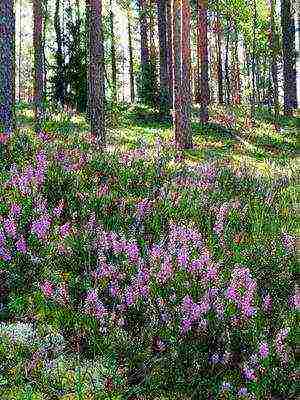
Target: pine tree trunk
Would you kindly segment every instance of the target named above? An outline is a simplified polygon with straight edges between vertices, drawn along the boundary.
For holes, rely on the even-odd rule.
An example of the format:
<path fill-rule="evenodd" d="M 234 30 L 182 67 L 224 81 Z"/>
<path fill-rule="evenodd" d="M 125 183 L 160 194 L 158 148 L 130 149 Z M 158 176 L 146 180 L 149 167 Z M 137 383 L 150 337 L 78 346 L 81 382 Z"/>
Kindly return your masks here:
<path fill-rule="evenodd" d="M 218 96 L 219 104 L 223 104 L 224 99 L 223 98 L 223 81 L 222 60 L 222 34 L 220 21 L 218 16 L 217 18 L 217 55 L 218 73 L 217 71 L 218 77 Z"/>
<path fill-rule="evenodd" d="M 284 89 L 284 114 L 288 116 L 293 116 L 293 110 L 297 108 L 297 93 L 296 70 L 295 38 L 295 24 L 293 15 L 292 10 L 292 4 L 291 0 L 281 0 L 281 15 L 282 35 L 283 57 L 283 67 Z"/>
<path fill-rule="evenodd" d="M 271 61 L 271 68 L 273 87 L 273 91 L 274 107 L 275 117 L 278 118 L 280 109 L 279 104 L 279 100 L 278 77 L 277 56 L 278 48 L 278 44 L 276 40 L 275 41 L 276 36 L 275 13 L 275 0 L 270 0 L 270 46 L 272 54 Z"/>
<path fill-rule="evenodd" d="M 91 134 L 99 139 L 97 140 L 101 146 L 105 146 L 105 141 L 106 137 L 105 132 L 105 97 L 104 74 L 104 53 L 102 31 L 102 4 L 101 0 L 90 0 L 90 11 L 89 40 L 90 57 L 89 58 L 89 79 L 91 83 L 89 86 L 90 91 L 89 95 L 90 99 L 90 114 Z"/>
<path fill-rule="evenodd" d="M 114 17 L 112 5 L 112 0 L 110 0 L 110 25 L 111 45 L 111 58 L 112 78 L 112 97 L 114 102 L 116 103 L 117 101 L 117 77 L 116 56 L 115 44 L 114 25 Z"/>
<path fill-rule="evenodd" d="M 8 0 L 6 1 L 0 1 L 0 123 L 2 126 L 4 134 L 12 134 L 15 124 L 14 111 L 15 98 L 14 85 L 14 73 L 15 55 L 14 51 L 15 47 L 14 41 L 15 27 L 14 0 Z M 0 127 L 0 134 L 1 132 L 1 125 Z"/>
<path fill-rule="evenodd" d="M 140 9 L 140 25 L 141 47 L 141 65 L 142 69 L 147 69 L 147 68 L 149 61 L 149 53 L 148 36 L 147 31 L 148 33 L 148 26 L 146 13 L 146 9 L 145 0 L 141 0 L 139 1 Z"/>
<path fill-rule="evenodd" d="M 132 39 L 132 33 L 131 28 L 130 15 L 129 10 L 127 14 L 128 22 L 128 41 L 129 61 L 129 65 L 130 85 L 130 89 L 131 101 L 133 104 L 135 100 L 135 96 L 134 77 L 133 56 Z"/>
<path fill-rule="evenodd" d="M 64 78 L 64 62 L 62 48 L 62 37 L 60 23 L 60 0 L 56 0 L 56 3 L 54 19 L 54 26 L 56 34 L 57 48 L 56 56 L 57 68 L 57 72 L 55 97 L 63 106 L 65 102 L 65 94 L 64 85 L 65 87 Z"/>
<path fill-rule="evenodd" d="M 256 72 L 256 33 L 257 17 L 257 13 L 256 0 L 253 0 L 253 12 L 254 10 L 253 19 L 253 47 L 252 52 L 253 50 L 252 57 L 252 93 L 251 110 L 251 114 L 252 118 L 254 118 L 255 106 L 257 102 L 256 95 L 256 78 L 255 80 Z"/>
<path fill-rule="evenodd" d="M 19 84 L 19 103 L 21 100 L 22 91 L 21 76 L 21 64 L 22 46 L 22 0 L 20 0 L 19 7 L 19 30 L 20 28 L 19 35 L 19 63 L 18 67 L 19 77 L 18 76 Z"/>
<path fill-rule="evenodd" d="M 172 48 L 172 9 L 171 0 L 167 0 L 167 5 L 166 10 L 167 14 L 166 18 L 167 28 L 167 60 L 168 76 L 169 98 L 169 108 L 170 110 L 173 106 L 173 69 L 172 65 L 173 61 Z"/>
<path fill-rule="evenodd" d="M 182 91 L 181 96 L 181 108 L 180 119 L 181 133 L 179 142 L 182 148 L 191 148 L 192 146 L 191 114 L 191 105 L 192 101 L 191 88 L 191 49 L 190 36 L 191 14 L 189 0 L 182 0 L 181 21 L 181 48 L 182 60 L 181 87 Z"/>
<path fill-rule="evenodd" d="M 173 0 L 172 5 L 172 38 L 173 68 L 173 98 L 174 102 L 173 109 L 173 115 L 174 133 L 175 141 L 181 143 L 181 128 L 180 124 L 181 102 L 181 36 L 181 19 L 180 0 Z"/>
<path fill-rule="evenodd" d="M 226 44 L 225 63 L 225 72 L 226 90 L 226 102 L 228 106 L 230 103 L 230 88 L 229 69 L 229 46 L 230 28 L 230 24 L 228 20 L 227 21 L 227 25 L 226 40 Z"/>
<path fill-rule="evenodd" d="M 200 122 L 207 122 L 209 117 L 208 115 L 209 95 L 209 86 L 208 82 L 209 78 L 208 73 L 208 48 L 207 25 L 207 0 L 198 0 L 198 10 L 197 33 L 197 44 L 198 56 L 201 62 L 201 67 L 200 90 Z"/>
<path fill-rule="evenodd" d="M 167 0 L 157 0 L 158 27 L 159 40 L 160 60 L 160 65 L 159 63 L 160 71 L 160 112 L 162 116 L 168 114 L 169 108 L 169 98 L 170 96 L 168 82 L 167 54 L 167 31 L 166 10 Z"/>
<path fill-rule="evenodd" d="M 34 30 L 33 36 L 34 56 L 34 102 L 35 124 L 35 129 L 37 134 L 42 130 L 42 126 L 44 119 L 44 71 L 45 67 L 44 62 L 43 39 L 43 15 L 42 4 L 41 0 L 33 0 L 33 8 Z"/>
<path fill-rule="evenodd" d="M 234 32 L 235 34 L 233 58 L 234 58 L 234 71 L 233 75 L 234 79 L 233 78 L 234 88 L 234 95 L 233 100 L 234 98 L 234 104 L 240 104 L 241 100 L 241 88 L 240 71 L 239 66 L 238 45 L 238 34 L 236 26 L 236 24 L 234 24 Z"/>

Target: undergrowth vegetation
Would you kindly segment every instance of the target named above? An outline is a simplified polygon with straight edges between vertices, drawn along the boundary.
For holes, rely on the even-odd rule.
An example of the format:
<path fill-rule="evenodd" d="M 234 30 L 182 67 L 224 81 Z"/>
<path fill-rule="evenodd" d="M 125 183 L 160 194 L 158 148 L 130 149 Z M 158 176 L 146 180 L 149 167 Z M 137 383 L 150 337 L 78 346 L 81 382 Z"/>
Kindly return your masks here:
<path fill-rule="evenodd" d="M 93 138 L 85 132 L 79 116 L 72 120 L 66 116 L 62 122 L 49 121 L 42 137 L 37 138 L 30 128 L 21 128 L 9 140 L 7 157 L 1 159 L 0 226 L 0 387 L 1 399 L 128 399 L 132 398 L 187 399 L 267 399 L 278 394 L 286 398 L 295 394 L 296 349 L 295 330 L 299 293 L 295 290 L 296 272 L 296 195 L 293 164 L 278 165 L 269 158 L 260 164 L 253 155 L 250 163 L 245 146 L 237 151 L 235 138 L 220 135 L 205 141 L 205 131 L 200 131 L 195 149 L 181 153 L 170 140 L 168 121 L 160 123 L 161 135 L 147 121 L 148 109 L 128 111 L 117 134 L 117 145 L 112 144 L 105 152 L 100 152 Z M 23 125 L 25 117 L 24 109 L 18 111 Z M 136 131 L 143 132 L 143 138 L 137 138 Z M 210 149 L 204 148 L 210 140 Z"/>

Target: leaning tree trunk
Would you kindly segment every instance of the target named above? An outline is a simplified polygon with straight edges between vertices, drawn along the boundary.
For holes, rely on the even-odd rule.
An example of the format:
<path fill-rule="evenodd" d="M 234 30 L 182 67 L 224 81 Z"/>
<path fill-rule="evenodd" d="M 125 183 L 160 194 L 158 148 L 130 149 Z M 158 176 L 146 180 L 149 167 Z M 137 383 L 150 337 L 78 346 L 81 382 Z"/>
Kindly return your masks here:
<path fill-rule="evenodd" d="M 167 0 L 167 5 L 166 12 L 167 14 L 166 18 L 167 28 L 167 59 L 168 77 L 169 99 L 169 108 L 171 109 L 173 106 L 173 69 L 172 65 L 173 61 L 172 48 L 172 9 L 171 0 Z"/>
<path fill-rule="evenodd" d="M 296 70 L 295 36 L 295 24 L 292 11 L 292 4 L 291 0 L 281 0 L 281 15 L 282 35 L 283 57 L 283 70 L 284 86 L 283 84 L 284 92 L 284 114 L 288 116 L 293 116 L 293 110 L 297 108 L 297 93 Z"/>
<path fill-rule="evenodd" d="M 197 47 L 198 57 L 201 62 L 201 67 L 200 90 L 200 122 L 207 122 L 209 117 L 208 114 L 209 97 L 208 70 L 208 48 L 207 25 L 207 0 L 198 0 L 198 10 L 197 33 Z"/>
<path fill-rule="evenodd" d="M 191 148 L 192 146 L 191 114 L 191 105 L 192 101 L 191 86 L 191 49 L 190 36 L 191 14 L 189 0 L 182 0 L 181 21 L 181 46 L 182 62 L 181 69 L 182 67 L 181 78 L 181 110 L 180 119 L 181 133 L 179 141 L 181 148 Z"/>
<path fill-rule="evenodd" d="M 54 19 L 54 26 L 56 34 L 57 48 L 56 55 L 57 71 L 56 88 L 55 93 L 55 97 L 63 106 L 65 102 L 65 97 L 64 66 L 64 61 L 62 49 L 62 36 L 60 22 L 60 0 L 56 0 L 56 3 Z"/>
<path fill-rule="evenodd" d="M 135 100 L 135 95 L 134 78 L 134 74 L 133 57 L 132 38 L 131 23 L 130 18 L 130 14 L 129 9 L 127 13 L 128 23 L 128 41 L 129 61 L 129 66 L 130 86 L 130 90 L 131 102 L 133 103 Z"/>
<path fill-rule="evenodd" d="M 44 110 L 44 73 L 45 69 L 44 60 L 43 37 L 43 17 L 42 0 L 33 0 L 33 7 L 34 29 L 33 35 L 34 57 L 34 102 L 35 124 L 35 128 L 37 135 L 42 129 L 42 123 L 43 125 L 45 111 Z"/>
<path fill-rule="evenodd" d="M 89 62 L 89 79 L 91 83 L 89 86 L 91 134 L 97 138 L 100 146 L 105 146 L 105 141 L 106 137 L 105 132 L 105 101 L 104 70 L 104 52 L 102 32 L 102 4 L 101 0 L 89 0 L 90 9 L 89 10 L 89 47 L 90 51 Z"/>
<path fill-rule="evenodd" d="M 2 126 L 4 133 L 8 135 L 12 133 L 15 125 L 14 110 L 15 96 L 14 87 L 15 43 L 15 25 L 14 2 L 13 0 L 8 0 L 6 1 L 0 1 L 0 123 Z M 0 134 L 1 132 L 1 125 L 0 127 Z"/>
<path fill-rule="evenodd" d="M 158 27 L 159 40 L 160 60 L 159 66 L 160 72 L 160 107 L 160 111 L 161 115 L 166 115 L 169 111 L 169 98 L 170 94 L 169 91 L 168 78 L 167 55 L 167 33 L 166 6 L 167 0 L 157 0 Z"/>
<path fill-rule="evenodd" d="M 179 143 L 181 142 L 181 128 L 180 124 L 181 102 L 181 41 L 180 37 L 181 31 L 181 21 L 180 4 L 180 0 L 173 0 L 172 7 L 172 36 L 173 70 L 173 82 L 174 86 L 173 91 L 173 98 L 174 102 L 173 109 L 173 115 L 174 133 L 175 141 Z"/>
<path fill-rule="evenodd" d="M 112 0 L 110 0 L 110 25 L 111 45 L 111 58 L 112 78 L 112 97 L 114 102 L 116 103 L 117 101 L 117 77 L 116 56 L 115 44 L 114 25 L 114 16 L 113 11 Z"/>

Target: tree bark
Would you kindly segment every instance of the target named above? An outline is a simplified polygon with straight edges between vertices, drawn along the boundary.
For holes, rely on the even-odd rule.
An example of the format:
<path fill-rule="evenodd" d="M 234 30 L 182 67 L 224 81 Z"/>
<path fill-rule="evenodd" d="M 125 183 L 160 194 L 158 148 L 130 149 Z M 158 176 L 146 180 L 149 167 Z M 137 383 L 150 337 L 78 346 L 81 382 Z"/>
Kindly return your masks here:
<path fill-rule="evenodd" d="M 226 38 L 226 43 L 225 62 L 225 71 L 226 91 L 226 102 L 228 106 L 230 103 L 230 88 L 229 69 L 229 48 L 230 28 L 230 24 L 228 18 L 227 20 L 227 24 L 226 29 L 227 27 Z"/>
<path fill-rule="evenodd" d="M 223 104 L 224 99 L 223 98 L 223 81 L 222 60 L 222 30 L 219 17 L 217 15 L 217 64 L 218 72 L 217 70 L 218 78 L 218 96 L 219 104 Z"/>
<path fill-rule="evenodd" d="M 105 146 L 106 133 L 105 130 L 105 96 L 104 73 L 104 53 L 102 31 L 102 4 L 101 0 L 89 0 L 90 8 L 89 12 L 90 16 L 89 33 L 89 47 L 90 51 L 89 64 L 89 79 L 91 83 L 89 86 L 90 92 L 89 91 L 90 103 L 90 114 L 91 134 L 99 139 L 97 140 L 101 146 Z"/>
<path fill-rule="evenodd" d="M 295 41 L 295 23 L 292 10 L 292 4 L 291 0 L 281 0 L 281 15 L 282 35 L 283 57 L 283 66 L 284 88 L 284 114 L 287 116 L 292 116 L 294 111 L 297 107 L 297 94 L 296 71 L 296 64 Z"/>
<path fill-rule="evenodd" d="M 169 95 L 170 97 L 168 82 L 167 54 L 167 31 L 166 8 L 167 0 L 157 0 L 158 27 L 160 57 L 159 70 L 160 68 L 160 111 L 161 115 L 166 115 L 169 110 Z"/>
<path fill-rule="evenodd" d="M 278 77 L 278 70 L 277 61 L 278 47 L 278 43 L 276 39 L 277 38 L 275 20 L 275 0 L 270 0 L 270 46 L 272 55 L 271 60 L 271 68 L 273 87 L 273 91 L 274 107 L 275 117 L 278 118 L 280 109 L 279 104 L 279 100 Z"/>
<path fill-rule="evenodd" d="M 35 129 L 37 134 L 41 131 L 44 118 L 44 73 L 45 69 L 44 60 L 43 37 L 43 25 L 44 21 L 43 14 L 42 4 L 41 0 L 33 0 L 33 8 L 34 30 L 33 36 L 34 56 L 34 102 L 35 124 Z"/>
<path fill-rule="evenodd" d="M 181 48 L 182 60 L 181 87 L 182 91 L 181 96 L 181 112 L 180 117 L 181 133 L 179 142 L 182 148 L 191 148 L 192 146 L 191 114 L 191 105 L 192 101 L 191 90 L 191 47 L 190 38 L 191 12 L 190 7 L 189 0 L 182 0 L 181 21 Z"/>
<path fill-rule="evenodd" d="M 117 101 L 117 77 L 116 56 L 115 44 L 114 25 L 114 17 L 112 5 L 112 0 L 110 0 L 110 25 L 111 45 L 111 58 L 112 78 L 112 97 L 114 102 L 116 103 Z"/>
<path fill-rule="evenodd" d="M 256 81 L 255 77 L 256 71 L 256 35 L 257 15 L 257 11 L 256 0 L 253 0 L 253 12 L 254 10 L 253 19 L 253 35 L 252 64 L 252 93 L 251 110 L 251 114 L 252 118 L 254 117 L 255 107 L 257 101 L 256 100 Z"/>
<path fill-rule="evenodd" d="M 55 98 L 64 106 L 65 100 L 65 93 L 64 70 L 64 61 L 62 49 L 62 38 L 60 22 L 60 0 L 56 0 L 56 3 L 54 19 L 54 26 L 56 34 L 57 48 L 56 54 L 57 72 L 56 88 L 55 93 Z"/>
<path fill-rule="evenodd" d="M 233 98 L 234 104 L 240 104 L 241 100 L 241 88 L 240 71 L 239 67 L 238 46 L 238 34 L 236 24 L 235 22 L 234 27 L 234 37 L 235 35 L 234 44 L 234 49 L 233 54 L 234 64 L 233 77 L 234 91 Z"/>
<path fill-rule="evenodd" d="M 171 0 L 167 0 L 167 4 L 166 11 L 167 14 L 166 18 L 167 28 L 167 60 L 168 76 L 169 98 L 169 108 L 171 109 L 173 106 L 173 69 L 172 65 L 173 61 L 172 48 L 172 9 Z"/>
<path fill-rule="evenodd" d="M 20 24 L 19 30 L 20 28 L 19 35 L 19 62 L 18 66 L 19 78 L 18 76 L 19 84 L 19 103 L 21 100 L 22 89 L 21 78 L 21 65 L 22 47 L 22 0 L 20 0 L 19 7 L 19 26 Z"/>
<path fill-rule="evenodd" d="M 0 1 L 0 123 L 2 126 L 4 133 L 8 135 L 12 133 L 15 125 L 14 111 L 15 97 L 14 81 L 15 47 L 15 25 L 14 2 L 13 0 L 8 0 L 4 2 Z"/>
<path fill-rule="evenodd" d="M 128 41 L 129 61 L 129 65 L 130 85 L 130 89 L 131 101 L 133 104 L 135 100 L 135 96 L 134 77 L 133 58 L 132 38 L 131 24 L 130 19 L 130 14 L 129 9 L 127 14 L 128 22 Z"/>
<path fill-rule="evenodd" d="M 174 133 L 175 141 L 181 143 L 181 128 L 180 123 L 181 101 L 181 35 L 181 25 L 180 0 L 173 0 L 172 5 L 172 41 L 173 49 L 172 47 L 173 59 L 173 92 L 174 94 L 173 115 Z"/>
<path fill-rule="evenodd" d="M 197 36 L 197 44 L 198 56 L 201 62 L 201 67 L 200 90 L 200 122 L 207 122 L 209 118 L 208 113 L 209 98 L 208 69 L 208 48 L 207 25 L 207 0 L 198 0 Z"/>

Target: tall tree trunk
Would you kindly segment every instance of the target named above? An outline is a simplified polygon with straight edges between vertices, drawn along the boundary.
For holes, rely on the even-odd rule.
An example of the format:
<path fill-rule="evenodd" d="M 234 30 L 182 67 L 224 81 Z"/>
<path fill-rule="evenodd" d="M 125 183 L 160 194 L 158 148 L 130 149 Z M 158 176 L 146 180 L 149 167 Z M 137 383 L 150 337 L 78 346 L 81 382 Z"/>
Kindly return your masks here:
<path fill-rule="evenodd" d="M 191 14 L 189 0 L 182 0 L 181 21 L 181 48 L 182 60 L 181 87 L 182 91 L 181 96 L 181 110 L 180 119 L 181 133 L 179 142 L 182 148 L 191 148 L 192 146 L 191 114 L 191 105 L 192 101 L 191 90 L 191 49 L 190 36 Z"/>
<path fill-rule="evenodd" d="M 256 85 L 255 81 L 256 69 L 256 35 L 257 15 L 257 11 L 256 0 L 253 0 L 253 47 L 252 52 L 253 50 L 252 57 L 252 93 L 251 110 L 251 114 L 252 118 L 254 118 L 255 106 L 257 101 L 256 100 Z"/>
<path fill-rule="evenodd" d="M 0 123 L 3 127 L 4 133 L 8 135 L 12 133 L 15 125 L 14 110 L 15 98 L 14 77 L 15 51 L 15 25 L 14 2 L 13 0 L 8 0 L 6 1 L 0 1 Z"/>
<path fill-rule="evenodd" d="M 283 66 L 284 88 L 284 114 L 288 116 L 293 116 L 293 110 L 297 108 L 297 93 L 296 70 L 295 36 L 295 23 L 292 10 L 292 4 L 291 0 L 281 0 L 281 15 L 282 35 L 283 57 Z"/>
<path fill-rule="evenodd" d="M 172 5 L 172 41 L 173 49 L 172 47 L 173 59 L 173 85 L 174 83 L 173 91 L 174 95 L 173 96 L 174 103 L 173 108 L 173 115 L 174 133 L 175 141 L 179 143 L 181 142 L 181 128 L 180 124 L 181 102 L 181 35 L 181 19 L 180 0 L 173 0 Z"/>
<path fill-rule="evenodd" d="M 90 23 L 89 28 L 89 47 L 90 51 L 89 62 L 89 79 L 91 83 L 89 87 L 90 91 L 89 93 L 90 101 L 90 114 L 91 134 L 98 138 L 99 143 L 101 146 L 105 146 L 105 141 L 106 137 L 105 132 L 105 101 L 104 68 L 104 52 L 102 32 L 102 0 L 89 0 L 90 7 L 89 12 L 90 16 L 89 19 Z"/>
<path fill-rule="evenodd" d="M 222 60 L 222 30 L 220 22 L 219 16 L 217 16 L 217 27 L 216 25 L 217 31 L 217 65 L 218 71 L 217 69 L 218 79 L 218 96 L 219 104 L 223 104 L 224 99 L 223 98 L 223 81 Z"/>
<path fill-rule="evenodd" d="M 167 32 L 167 61 L 168 75 L 169 97 L 169 108 L 171 109 L 173 106 L 173 70 L 172 63 L 173 65 L 172 44 L 172 9 L 171 0 L 167 0 L 166 14 Z"/>
<path fill-rule="evenodd" d="M 169 98 L 170 96 L 168 82 L 167 54 L 167 35 L 166 6 L 167 0 L 157 0 L 158 27 L 159 40 L 160 60 L 159 66 L 160 72 L 160 111 L 161 115 L 166 115 L 169 110 Z"/>
<path fill-rule="evenodd" d="M 234 44 L 234 49 L 233 53 L 234 65 L 233 77 L 234 89 L 234 97 L 233 95 L 234 104 L 240 104 L 241 100 L 241 88 L 240 71 L 239 66 L 238 45 L 239 42 L 238 39 L 238 34 L 236 24 L 235 22 L 234 27 L 234 37 L 235 35 Z"/>
<path fill-rule="evenodd" d="M 35 129 L 37 134 L 41 131 L 45 113 L 44 106 L 44 73 L 45 67 L 44 62 L 43 39 L 43 25 L 44 21 L 43 17 L 42 0 L 33 0 L 33 7 L 34 29 L 33 37 L 34 55 L 34 102 L 35 124 Z"/>
<path fill-rule="evenodd" d="M 227 28 L 226 36 L 226 40 L 225 59 L 225 71 L 226 91 L 226 102 L 228 106 L 230 103 L 230 88 L 229 69 L 229 48 L 230 28 L 230 23 L 228 19 L 227 20 L 227 24 L 226 28 Z"/>
<path fill-rule="evenodd" d="M 277 60 L 278 50 L 277 33 L 275 22 L 275 0 L 270 0 L 270 46 L 272 55 L 271 60 L 271 68 L 273 87 L 273 91 L 274 107 L 275 117 L 278 118 L 280 109 L 279 106 L 279 100 L 278 77 L 278 73 Z"/>
<path fill-rule="evenodd" d="M 129 67 L 130 85 L 130 89 L 131 101 L 133 104 L 135 100 L 135 96 L 134 77 L 133 56 L 132 39 L 131 23 L 130 18 L 131 18 L 130 15 L 129 9 L 127 13 L 128 23 L 128 41 L 129 61 Z"/>
<path fill-rule="evenodd" d="M 57 48 L 56 54 L 57 72 L 56 88 L 55 93 L 55 97 L 63 106 L 65 102 L 65 93 L 64 70 L 64 61 L 62 49 L 62 38 L 60 22 L 60 0 L 56 0 L 56 3 L 54 19 L 54 26 L 56 34 Z"/>
<path fill-rule="evenodd" d="M 197 31 L 197 44 L 198 56 L 201 62 L 201 68 L 200 91 L 200 122 L 207 122 L 209 117 L 208 114 L 209 97 L 208 70 L 208 48 L 207 25 L 207 0 L 198 0 L 198 8 Z"/>
<path fill-rule="evenodd" d="M 21 100 L 22 89 L 21 78 L 21 65 L 22 47 L 22 0 L 20 0 L 19 5 L 19 61 L 18 70 L 19 74 L 18 78 L 19 82 L 19 103 Z"/>
<path fill-rule="evenodd" d="M 115 44 L 114 25 L 114 18 L 112 0 L 110 0 L 110 25 L 111 45 L 111 58 L 112 78 L 112 97 L 114 102 L 117 102 L 117 77 L 116 56 Z"/>
<path fill-rule="evenodd" d="M 139 1 L 140 11 L 140 25 L 141 47 L 141 65 L 142 69 L 147 67 L 149 63 L 149 51 L 148 36 L 147 31 L 148 33 L 148 26 L 146 12 L 146 7 L 145 0 L 141 0 Z"/>
<path fill-rule="evenodd" d="M 90 76 L 89 62 L 90 36 L 90 3 L 89 5 L 90 0 L 86 0 L 85 15 L 85 47 L 86 51 L 85 55 L 86 59 L 86 76 L 87 74 L 86 85 L 87 98 L 86 115 L 87 119 L 90 120 L 91 112 L 91 108 L 90 99 L 91 87 L 90 89 L 91 83 L 89 78 Z"/>

